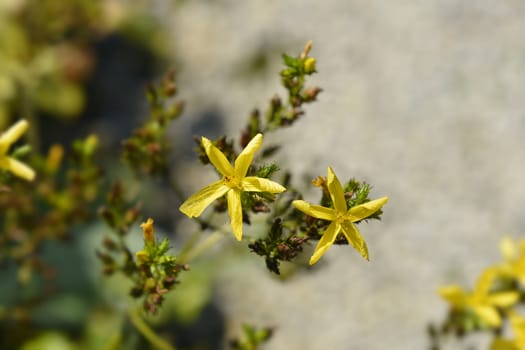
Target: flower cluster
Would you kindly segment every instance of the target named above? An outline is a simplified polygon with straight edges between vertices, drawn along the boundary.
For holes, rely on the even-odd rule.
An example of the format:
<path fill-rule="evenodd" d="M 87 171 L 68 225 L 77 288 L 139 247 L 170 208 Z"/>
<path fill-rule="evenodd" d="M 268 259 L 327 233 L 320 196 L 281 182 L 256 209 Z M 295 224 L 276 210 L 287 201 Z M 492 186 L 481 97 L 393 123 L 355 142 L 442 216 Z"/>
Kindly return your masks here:
<path fill-rule="evenodd" d="M 282 55 L 285 67 L 279 74 L 287 94 L 286 98 L 271 97 L 266 113 L 252 112 L 238 139 L 239 152 L 233 140 L 223 136 L 214 141 L 204 137 L 197 138 L 199 158 L 205 164 L 212 164 L 220 178 L 186 199 L 173 171 L 168 127 L 181 116 L 184 104 L 176 99 L 177 89 L 173 72 L 169 72 L 158 85 L 150 85 L 146 93 L 150 103 L 149 118 L 122 142 L 121 158 L 136 177 L 132 180 L 118 172 L 110 172 L 105 176 L 96 161 L 99 141 L 95 134 L 74 142 L 71 148 L 69 167 L 61 166 L 68 147 L 53 144 L 45 157 L 33 156 L 24 164 L 29 145 L 10 151 L 27 130 L 29 123 L 22 119 L 0 135 L 0 212 L 5 213 L 0 232 L 0 263 L 7 259 L 17 264 L 20 285 L 30 285 L 37 271 L 50 280 L 54 274 L 38 255 L 46 240 L 69 238 L 74 224 L 87 223 L 96 211 L 111 230 L 105 233 L 96 254 L 102 264 L 102 271 L 107 277 L 121 273 L 131 282 L 129 294 L 141 303 L 140 308 L 153 315 L 161 308 L 168 292 L 178 286 L 180 273 L 190 269 L 187 263 L 214 245 L 226 230 L 231 231 L 237 241 L 247 241 L 250 250 L 263 257 L 269 270 L 279 275 L 279 263 L 295 259 L 310 241 L 318 241 L 310 260 L 310 265 L 316 264 L 333 244 L 352 245 L 365 259 L 369 259 L 368 248 L 356 225 L 368 219 L 379 219 L 388 197 L 370 200 L 370 186 L 353 179 L 342 185 L 330 166 L 326 178 L 319 177 L 312 183 L 324 191 L 320 202 L 315 204 L 304 201 L 300 192 L 292 186 L 291 173 L 287 171 L 279 178 L 274 177 L 280 168 L 267 160 L 280 149 L 280 145 L 263 146 L 263 135 L 294 124 L 305 113 L 304 106 L 316 100 L 321 88 L 306 85 L 306 77 L 316 72 L 316 59 L 309 56 L 312 45 L 309 41 L 299 56 Z M 177 256 L 170 254 L 170 239 L 156 240 L 153 218 L 141 223 L 143 246 L 137 251 L 131 250 L 127 237 L 142 216 L 142 202 L 138 197 L 145 193 L 144 175 L 154 177 L 157 181 L 150 186 L 170 187 L 181 203 L 180 211 L 200 224 L 196 233 L 186 240 Z M 231 342 L 232 348 L 243 350 L 255 349 L 270 338 L 273 330 L 244 326 L 244 336 Z M 171 348 L 150 330 L 133 306 L 129 306 L 130 321 L 157 348 Z M 258 236 L 243 233 L 243 224 L 251 225 L 251 214 L 264 213 L 265 230 Z M 3 315 L 30 315 L 34 300 L 22 298 L 22 302 L 9 309 L 0 308 L 0 322 Z M 189 293 L 197 301 L 187 307 L 197 310 L 208 301 L 211 282 L 201 282 L 204 293 Z M 214 203 L 214 212 L 228 212 L 228 225 L 217 225 L 212 216 L 201 215 Z M 183 288 L 196 288 L 191 278 L 212 280 L 209 275 L 202 279 L 194 269 L 177 295 L 186 301 Z M 37 304 L 46 298 L 43 291 L 38 296 Z M 101 189 L 107 189 L 106 202 L 102 199 Z M 28 106 L 28 119 L 35 106 Z M 200 235 L 208 230 L 215 230 L 208 236 Z M 515 268 L 509 265 L 508 274 Z"/>
<path fill-rule="evenodd" d="M 248 144 L 236 159 L 233 167 L 229 162 L 224 154 L 218 149 L 206 138 L 202 137 L 202 144 L 210 161 L 221 175 L 222 179 L 205 187 L 186 200 L 180 207 L 180 211 L 191 218 L 200 216 L 207 206 L 220 197 L 227 196 L 228 209 L 233 233 L 237 240 L 242 240 L 242 210 L 241 193 L 246 192 L 258 192 L 275 194 L 283 192 L 287 189 L 279 184 L 270 180 L 253 176 L 246 176 L 255 152 L 261 147 L 263 135 L 258 133 Z M 310 265 L 315 264 L 334 242 L 341 231 L 347 240 L 365 259 L 369 260 L 368 249 L 364 240 L 361 236 L 354 223 L 363 220 L 375 213 L 387 202 L 389 198 L 385 197 L 352 207 L 348 208 L 343 189 L 332 168 L 328 167 L 327 185 L 334 208 L 330 208 L 311 204 L 302 200 L 293 200 L 293 206 L 304 213 L 315 218 L 332 222 L 324 232 L 310 260 Z"/>
<path fill-rule="evenodd" d="M 94 216 L 93 202 L 98 198 L 101 175 L 101 170 L 93 159 L 98 147 L 98 139 L 92 135 L 82 140 L 76 140 L 67 154 L 61 145 L 53 144 L 45 155 L 33 154 L 27 160 L 28 166 L 16 158 L 23 153 L 27 153 L 28 146 L 23 146 L 9 153 L 9 149 L 29 127 L 29 123 L 21 119 L 0 136 L 0 213 L 4 214 L 0 222 L 0 260 L 15 261 L 19 283 L 25 285 L 43 276 L 51 280 L 53 275 L 52 268 L 40 258 L 42 247 L 50 241 L 65 240 L 70 238 L 76 225 L 85 222 Z"/>
<path fill-rule="evenodd" d="M 153 223 L 152 219 L 148 217 L 148 220 L 140 225 L 143 230 L 144 244 L 144 249 L 136 252 L 136 256 L 138 269 L 136 277 L 135 285 L 131 291 L 131 296 L 138 297 L 144 295 L 144 309 L 154 314 L 157 310 L 164 300 L 164 295 L 178 283 L 178 275 L 181 271 L 185 271 L 189 270 L 189 266 L 176 263 L 176 258 L 167 253 L 170 248 L 170 241 L 166 238 L 159 242 L 155 239 Z"/>
<path fill-rule="evenodd" d="M 439 349 L 439 339 L 448 333 L 453 333 L 459 336 L 478 331 L 493 331 L 494 337 L 491 344 L 491 350 L 520 350 L 525 349 L 525 318 L 518 311 L 525 299 L 525 239 L 517 242 L 507 236 L 501 240 L 500 248 L 504 261 L 489 267 L 484 270 L 479 278 L 473 291 L 466 291 L 458 285 L 445 286 L 439 289 L 439 294 L 451 305 L 448 317 L 439 329 L 431 325 L 430 333 L 434 344 L 434 349 Z M 514 333 L 514 338 L 507 339 L 502 336 L 502 332 L 507 322 Z"/>
<path fill-rule="evenodd" d="M 174 72 L 169 71 L 158 86 L 150 84 L 147 89 L 147 95 L 150 106 L 149 118 L 145 124 L 133 131 L 133 134 L 122 142 L 122 158 L 129 166 L 137 176 L 145 174 L 152 175 L 166 175 L 169 171 L 169 159 L 170 147 L 167 135 L 167 129 L 171 122 L 179 118 L 183 110 L 184 104 L 180 101 L 173 101 L 177 93 Z"/>

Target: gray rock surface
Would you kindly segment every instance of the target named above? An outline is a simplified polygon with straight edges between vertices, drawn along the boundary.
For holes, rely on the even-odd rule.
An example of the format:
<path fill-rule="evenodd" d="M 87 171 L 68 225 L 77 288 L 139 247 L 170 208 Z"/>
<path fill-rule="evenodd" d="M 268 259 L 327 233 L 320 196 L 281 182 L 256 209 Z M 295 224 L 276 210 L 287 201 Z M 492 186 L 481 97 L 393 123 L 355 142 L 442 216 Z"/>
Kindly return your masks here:
<path fill-rule="evenodd" d="M 264 142 L 287 140 L 289 145 L 279 156 L 278 162 L 296 170 L 296 185 L 301 185 L 301 176 L 312 177 L 326 174 L 326 166 L 331 165 L 342 180 L 353 176 L 374 184 L 373 197 L 390 196 L 382 222 L 359 226 L 370 248 L 371 262 L 366 262 L 349 247 L 333 247 L 311 273 L 299 274 L 286 284 L 268 275 L 262 261 L 252 256 L 223 273 L 217 286 L 218 303 L 231 321 L 228 325 L 230 334 L 238 333 L 240 322 L 276 326 L 278 330 L 266 349 L 345 350 L 424 349 L 427 345 L 425 324 L 442 319 L 447 308 L 436 293 L 438 286 L 455 282 L 470 287 L 483 267 L 499 260 L 498 242 L 505 233 L 519 238 L 525 231 L 525 187 L 522 183 L 525 169 L 525 44 L 525 1 L 404 0 L 395 2 L 345 0 L 235 1 L 183 1 L 165 19 L 172 29 L 176 56 L 179 61 L 179 86 L 188 104 L 187 115 L 174 133 L 183 142 L 191 142 L 187 131 L 199 116 L 216 109 L 224 116 L 224 132 L 236 137 L 252 107 L 262 108 L 279 87 L 280 52 L 300 52 L 304 43 L 312 38 L 319 73 L 310 82 L 325 89 L 318 102 L 308 107 L 306 116 L 293 127 L 268 136 Z M 237 75 L 247 56 L 266 48 L 275 50 L 266 69 L 252 79 Z M 204 179 L 188 185 L 188 192 L 202 186 Z M 312 190 L 306 198 L 316 201 L 317 193 Z"/>

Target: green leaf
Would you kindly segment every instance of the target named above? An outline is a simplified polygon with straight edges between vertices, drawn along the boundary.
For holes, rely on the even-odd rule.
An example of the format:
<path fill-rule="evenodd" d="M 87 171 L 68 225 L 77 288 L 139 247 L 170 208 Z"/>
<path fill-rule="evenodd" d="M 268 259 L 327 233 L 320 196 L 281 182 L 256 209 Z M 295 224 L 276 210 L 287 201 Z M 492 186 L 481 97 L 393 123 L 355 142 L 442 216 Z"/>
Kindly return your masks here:
<path fill-rule="evenodd" d="M 286 54 L 282 54 L 283 61 L 285 65 L 291 68 L 298 68 L 300 64 L 300 60 L 297 59 L 297 58 L 290 56 Z"/>

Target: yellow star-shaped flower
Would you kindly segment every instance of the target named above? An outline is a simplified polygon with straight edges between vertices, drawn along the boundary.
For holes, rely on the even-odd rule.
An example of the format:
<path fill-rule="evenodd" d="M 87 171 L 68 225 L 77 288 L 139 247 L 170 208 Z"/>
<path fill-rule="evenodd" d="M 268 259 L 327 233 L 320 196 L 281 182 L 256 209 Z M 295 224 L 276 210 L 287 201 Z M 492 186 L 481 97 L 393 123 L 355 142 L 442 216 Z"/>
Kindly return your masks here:
<path fill-rule="evenodd" d="M 251 176 L 246 176 L 249 167 L 256 151 L 260 148 L 263 138 L 263 134 L 257 134 L 247 145 L 235 160 L 234 166 L 231 165 L 224 154 L 216 147 L 212 143 L 209 139 L 202 137 L 201 142 L 210 161 L 222 176 L 222 179 L 211 184 L 205 187 L 190 197 L 180 206 L 179 210 L 189 217 L 197 217 L 214 201 L 224 195 L 227 195 L 228 211 L 233 232 L 237 240 L 242 240 L 242 217 L 241 192 L 259 192 L 280 193 L 286 190 L 282 185 L 267 179 Z"/>
<path fill-rule="evenodd" d="M 514 339 L 510 340 L 504 339 L 500 337 L 496 337 L 491 345 L 490 350 L 525 350 L 525 318 L 515 312 L 511 310 L 508 314 L 514 335 Z"/>
<path fill-rule="evenodd" d="M 311 204 L 302 200 L 297 200 L 293 201 L 294 207 L 308 215 L 323 220 L 331 221 L 331 223 L 324 232 L 310 260 L 310 265 L 315 264 L 334 242 L 341 230 L 348 241 L 365 259 L 369 260 L 368 249 L 364 241 L 354 223 L 367 218 L 378 210 L 388 201 L 388 197 L 383 197 L 348 209 L 343 189 L 338 179 L 334 173 L 331 167 L 328 167 L 327 184 L 334 208 L 329 208 Z"/>
<path fill-rule="evenodd" d="M 18 140 L 27 129 L 30 124 L 25 120 L 20 120 L 6 131 L 0 135 L 0 168 L 11 172 L 15 175 L 29 181 L 33 180 L 35 176 L 35 172 L 31 168 L 14 158 L 8 156 L 7 153 L 11 145 Z"/>
<path fill-rule="evenodd" d="M 514 291 L 498 292 L 490 293 L 493 282 L 498 273 L 497 269 L 493 268 L 489 268 L 483 272 L 479 279 L 473 292 L 469 293 L 465 292 L 460 286 L 455 285 L 439 288 L 439 294 L 453 306 L 459 309 L 467 309 L 471 310 L 482 320 L 488 325 L 492 327 L 499 327 L 501 324 L 501 317 L 496 307 L 505 308 L 511 306 L 519 300 L 519 293 Z"/>
<path fill-rule="evenodd" d="M 513 278 L 517 280 L 525 287 L 525 240 L 522 240 L 516 243 L 511 237 L 504 237 L 500 243 L 500 249 L 501 253 L 505 260 L 505 262 L 499 265 L 499 270 L 501 274 L 505 277 Z"/>

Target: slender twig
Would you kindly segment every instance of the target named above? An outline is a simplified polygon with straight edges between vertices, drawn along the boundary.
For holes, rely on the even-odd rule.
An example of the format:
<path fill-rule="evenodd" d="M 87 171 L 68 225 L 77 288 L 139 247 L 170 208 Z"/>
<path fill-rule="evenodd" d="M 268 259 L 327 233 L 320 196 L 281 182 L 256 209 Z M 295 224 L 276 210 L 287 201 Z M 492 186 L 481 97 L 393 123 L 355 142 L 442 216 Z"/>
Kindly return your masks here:
<path fill-rule="evenodd" d="M 214 232 L 196 246 L 186 250 L 181 253 L 178 258 L 178 262 L 182 264 L 187 263 L 207 250 L 211 247 L 217 242 L 225 236 L 224 232 L 219 230 Z"/>
<path fill-rule="evenodd" d="M 175 346 L 171 345 L 165 340 L 157 335 L 142 318 L 139 313 L 138 309 L 130 308 L 128 312 L 130 319 L 132 323 L 135 327 L 154 347 L 160 350 L 176 350 Z"/>

